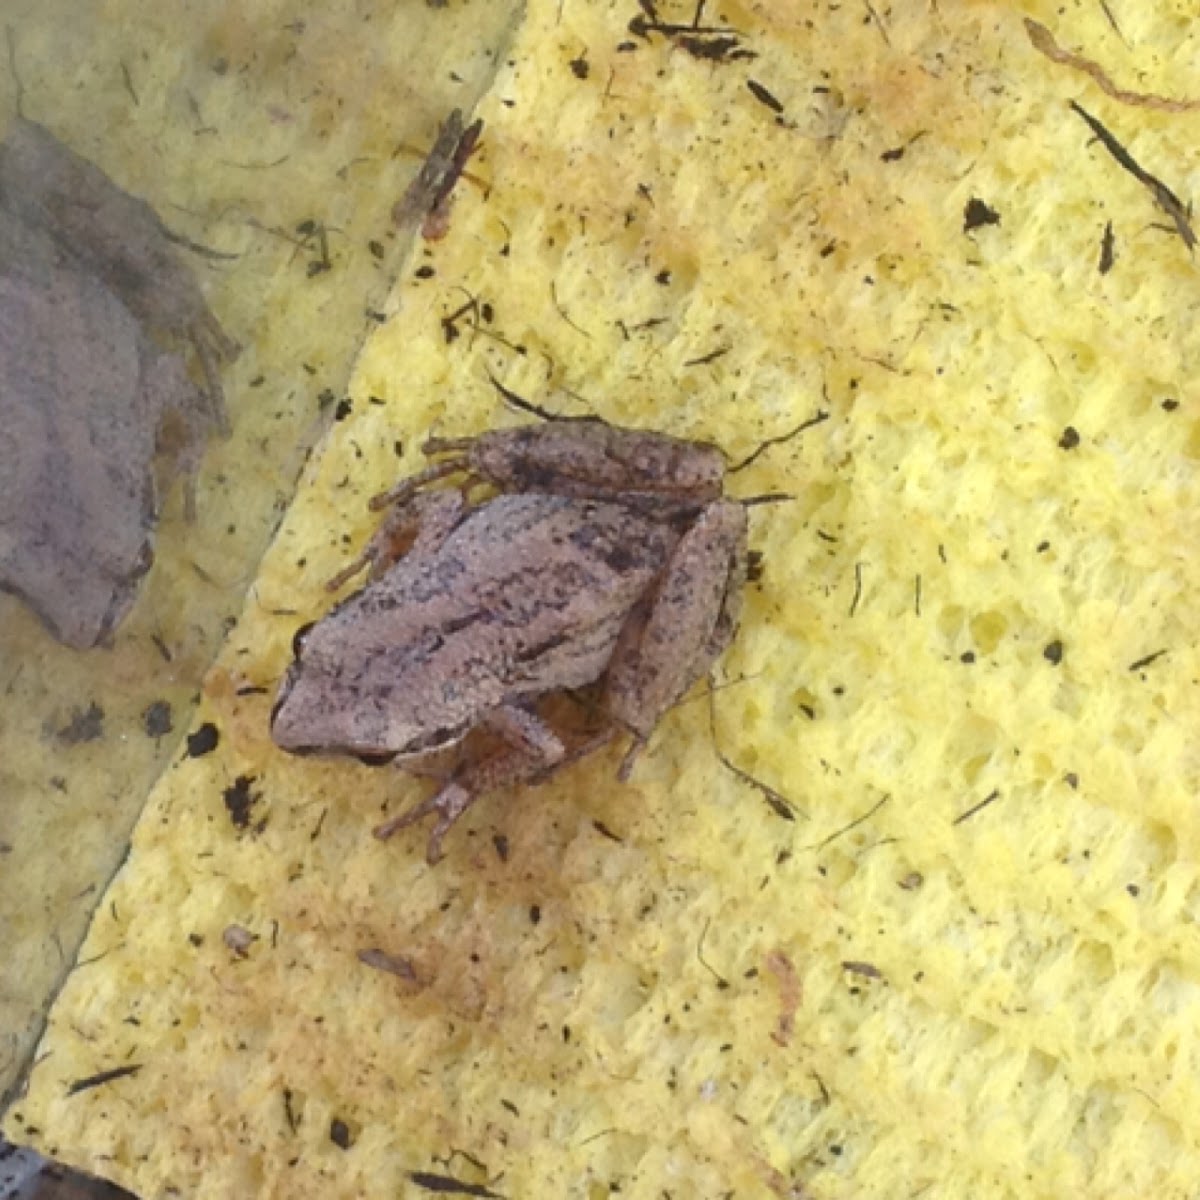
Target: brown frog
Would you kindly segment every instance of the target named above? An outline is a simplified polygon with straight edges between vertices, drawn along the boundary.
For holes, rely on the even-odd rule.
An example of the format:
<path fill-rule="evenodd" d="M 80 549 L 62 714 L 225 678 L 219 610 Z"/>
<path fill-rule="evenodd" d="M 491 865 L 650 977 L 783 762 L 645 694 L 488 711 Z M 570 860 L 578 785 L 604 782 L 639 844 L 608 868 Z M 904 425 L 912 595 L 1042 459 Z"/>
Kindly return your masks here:
<path fill-rule="evenodd" d="M 335 588 L 366 566 L 368 585 L 296 636 L 294 662 L 281 686 L 270 726 L 277 745 L 296 753 L 346 754 L 372 761 L 391 760 L 416 773 L 471 735 L 488 734 L 486 753 L 466 752 L 434 797 L 376 829 L 380 838 L 436 812 L 427 858 L 435 863 L 446 831 L 481 793 L 514 783 L 541 779 L 621 732 L 634 739 L 620 771 L 623 779 L 661 717 L 704 675 L 735 634 L 746 565 L 746 507 L 723 496 L 725 461 L 716 447 L 589 420 L 562 420 L 463 439 L 429 441 L 425 453 L 448 456 L 372 502 L 390 512 L 362 555 L 330 584 Z M 601 727 L 575 745 L 537 710 L 544 698 L 591 686 L 596 688 Z M 467 475 L 463 488 L 426 490 L 428 484 L 456 473 Z M 474 504 L 468 494 L 485 483 L 499 494 Z"/>
<path fill-rule="evenodd" d="M 153 555 L 154 528 L 165 489 L 178 473 L 187 476 L 186 508 L 193 511 L 192 477 L 209 436 L 227 429 L 217 364 L 237 351 L 208 310 L 193 278 L 176 258 L 165 229 L 147 204 L 123 192 L 96 167 L 77 156 L 35 123 L 18 117 L 0 148 L 0 481 L 0 588 L 23 597 L 61 642 L 83 649 L 107 641 L 133 602 Z M 202 384 L 190 379 L 183 346 L 195 349 Z"/>

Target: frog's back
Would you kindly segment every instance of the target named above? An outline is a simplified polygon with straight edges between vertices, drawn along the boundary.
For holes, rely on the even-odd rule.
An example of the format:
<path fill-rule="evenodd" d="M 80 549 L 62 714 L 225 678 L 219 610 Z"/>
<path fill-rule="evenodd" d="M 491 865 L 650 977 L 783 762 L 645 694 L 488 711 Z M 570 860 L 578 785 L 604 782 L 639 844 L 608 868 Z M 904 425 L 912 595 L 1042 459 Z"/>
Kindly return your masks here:
<path fill-rule="evenodd" d="M 669 526 L 649 519 L 620 504 L 538 494 L 498 497 L 470 513 L 435 552 L 403 558 L 391 570 L 340 606 L 322 624 L 320 654 L 327 659 L 338 654 L 343 679 L 353 678 L 361 701 L 389 708 L 392 722 L 411 707 L 413 722 L 445 723 L 484 713 L 502 702 L 591 683 L 603 673 L 624 620 L 663 567 L 677 536 Z"/>

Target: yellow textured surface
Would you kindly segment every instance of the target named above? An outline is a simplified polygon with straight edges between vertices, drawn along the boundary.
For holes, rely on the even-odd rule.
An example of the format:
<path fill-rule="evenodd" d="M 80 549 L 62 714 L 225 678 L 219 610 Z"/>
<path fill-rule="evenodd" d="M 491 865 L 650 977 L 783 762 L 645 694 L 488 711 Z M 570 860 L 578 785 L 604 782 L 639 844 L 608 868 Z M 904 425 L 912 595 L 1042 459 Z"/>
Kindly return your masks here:
<path fill-rule="evenodd" d="M 1085 75 L 1036 53 L 1022 26 L 1028 12 L 1131 89 L 1184 97 L 1200 47 L 1187 5 L 1099 6 L 721 4 L 705 14 L 758 56 L 717 64 L 626 28 L 637 6 L 532 0 L 509 62 L 483 104 L 486 193 L 462 186 L 450 235 L 412 262 L 356 371 L 353 408 L 313 465 L 207 688 L 202 717 L 222 730 L 216 753 L 176 763 L 155 792 L 69 983 L 9 1132 L 153 1196 L 388 1197 L 423 1194 L 410 1172 L 437 1172 L 515 1196 L 1190 1197 L 1200 1176 L 1197 679 L 1197 276 L 1194 261 L 1149 193 L 1100 146 L 1066 101 L 1075 97 L 1186 202 L 1197 182 L 1196 116 L 1115 103 Z M 786 490 L 795 501 L 753 512 L 753 540 L 765 559 L 714 705 L 723 749 L 795 802 L 799 819 L 786 822 L 718 764 L 703 700 L 672 713 L 625 787 L 605 754 L 538 788 L 488 798 L 453 832 L 444 864 L 427 869 L 419 830 L 381 846 L 367 832 L 382 807 L 413 802 L 429 785 L 347 763 L 286 759 L 268 744 L 269 694 L 285 666 L 293 630 L 329 604 L 321 587 L 369 533 L 365 497 L 416 465 L 419 438 L 508 422 L 487 372 L 541 403 L 717 441 L 736 459 L 823 407 L 831 419 L 734 477 L 740 494 Z M 241 776 L 255 797 L 248 831 L 232 826 L 222 796 Z M 369 947 L 412 959 L 415 982 L 371 969 L 355 957 Z M 133 1064 L 138 1073 L 68 1096 L 71 1081 Z M 442 324 L 470 295 L 479 299 L 478 327 Z M 221 938 L 231 924 L 257 937 L 241 958 Z M 1097 270 L 1105 223 L 1112 222 L 1115 264 Z M 973 199 L 1000 221 L 964 231 Z M 781 120 L 747 87 L 753 78 L 780 101 Z M 690 21 L 692 7 L 659 6 L 664 20 Z"/>
<path fill-rule="evenodd" d="M 323 4 L 317 19 L 302 5 L 209 4 L 149 11 L 142 5 L 80 5 L 71 0 L 8 0 L 3 11 L 24 93 L 24 113 L 155 207 L 169 228 L 225 257 L 183 256 L 243 353 L 223 371 L 234 436 L 209 447 L 198 483 L 198 520 L 186 525 L 177 487 L 160 524 L 156 563 L 113 647 L 81 653 L 57 644 L 17 598 L 0 593 L 0 993 L 0 1101 L 20 1078 L 41 1026 L 44 1008 L 75 954 L 99 895 L 126 851 L 129 832 L 196 701 L 198 685 L 243 598 L 309 446 L 332 418 L 372 311 L 387 298 L 401 248 L 389 215 L 449 105 L 471 104 L 494 68 L 494 47 L 503 43 L 511 11 L 498 4 L 458 5 L 452 14 L 413 5 L 375 20 L 352 4 Z M 309 272 L 319 247 L 300 244 L 295 231 L 305 220 L 328 225 L 328 270 Z M 1 72 L 0 136 L 17 104 L 16 80 Z M 152 704 L 170 706 L 172 731 L 148 735 L 145 714 Z M 87 742 L 64 740 L 60 732 L 85 713 L 99 714 Z M 415 58 L 429 67 L 420 80 L 404 65 Z"/>

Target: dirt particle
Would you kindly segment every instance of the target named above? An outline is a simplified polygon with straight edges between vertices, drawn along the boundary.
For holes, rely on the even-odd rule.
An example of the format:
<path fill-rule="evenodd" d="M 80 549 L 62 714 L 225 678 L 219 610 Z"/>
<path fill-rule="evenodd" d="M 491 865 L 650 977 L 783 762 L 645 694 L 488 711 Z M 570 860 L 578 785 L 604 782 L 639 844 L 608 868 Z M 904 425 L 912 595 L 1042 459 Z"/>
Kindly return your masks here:
<path fill-rule="evenodd" d="M 165 699 L 154 702 L 147 707 L 142 714 L 143 728 L 148 737 L 158 738 L 170 733 L 173 727 L 173 717 L 171 705 Z"/>
<path fill-rule="evenodd" d="M 255 777 L 243 775 L 238 777 L 232 785 L 224 790 L 223 797 L 224 803 L 232 824 L 241 831 L 247 829 L 250 824 L 252 809 L 261 797 L 261 793 L 252 790 Z"/>
<path fill-rule="evenodd" d="M 971 198 L 964 208 L 963 233 L 970 233 L 981 227 L 992 225 L 999 225 L 1001 220 L 1000 214 L 979 198 Z"/>
<path fill-rule="evenodd" d="M 57 740 L 69 746 L 96 740 L 103 736 L 105 714 L 102 707 L 93 701 L 86 709 L 76 707 L 65 724 L 53 732 Z"/>
<path fill-rule="evenodd" d="M 187 738 L 187 756 L 193 758 L 202 757 L 212 752 L 217 746 L 219 742 L 219 731 L 213 723 L 209 722 L 202 725 Z"/>

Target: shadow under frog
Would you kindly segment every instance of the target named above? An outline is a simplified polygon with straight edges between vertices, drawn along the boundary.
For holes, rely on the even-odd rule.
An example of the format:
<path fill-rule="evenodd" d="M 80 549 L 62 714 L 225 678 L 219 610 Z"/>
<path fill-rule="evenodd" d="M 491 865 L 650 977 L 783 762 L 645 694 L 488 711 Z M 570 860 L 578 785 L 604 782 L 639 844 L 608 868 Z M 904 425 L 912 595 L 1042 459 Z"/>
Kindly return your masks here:
<path fill-rule="evenodd" d="M 134 602 L 142 579 L 152 563 L 154 533 L 163 498 L 176 475 L 185 475 L 187 514 L 194 512 L 194 475 L 209 437 L 228 432 L 218 365 L 238 351 L 210 312 L 193 277 L 176 255 L 168 232 L 148 204 L 120 190 L 99 168 L 76 155 L 39 125 L 18 117 L 0 147 L 0 589 L 21 595 L 60 642 L 83 649 L 108 641 Z M 194 357 L 197 379 L 189 371 L 188 351 Z"/>

